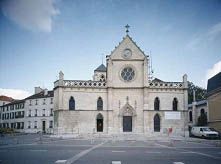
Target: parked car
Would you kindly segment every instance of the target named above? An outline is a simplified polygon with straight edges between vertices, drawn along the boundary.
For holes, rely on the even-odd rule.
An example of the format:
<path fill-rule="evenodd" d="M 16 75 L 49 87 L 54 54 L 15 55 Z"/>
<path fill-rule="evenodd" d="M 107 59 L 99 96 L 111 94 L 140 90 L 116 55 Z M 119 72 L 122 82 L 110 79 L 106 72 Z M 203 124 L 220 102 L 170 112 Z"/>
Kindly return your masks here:
<path fill-rule="evenodd" d="M 209 129 L 218 133 L 218 136 L 220 140 L 221 138 L 221 132 L 220 132 L 213 128 L 211 128 Z"/>
<path fill-rule="evenodd" d="M 219 137 L 219 133 L 215 131 L 208 127 L 192 127 L 191 132 L 192 135 L 198 137 L 206 138 L 211 139 L 215 139 Z"/>

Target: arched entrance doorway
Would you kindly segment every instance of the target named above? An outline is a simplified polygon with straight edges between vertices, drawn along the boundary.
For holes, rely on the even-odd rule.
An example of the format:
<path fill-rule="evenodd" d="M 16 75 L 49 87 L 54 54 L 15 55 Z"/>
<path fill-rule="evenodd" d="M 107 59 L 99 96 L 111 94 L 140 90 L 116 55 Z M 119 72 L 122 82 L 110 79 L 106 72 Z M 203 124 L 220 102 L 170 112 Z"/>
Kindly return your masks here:
<path fill-rule="evenodd" d="M 136 117 L 136 112 L 131 105 L 128 104 L 130 103 L 126 103 L 124 107 L 122 108 L 121 109 L 119 115 L 120 116 L 122 117 L 122 126 L 123 132 L 131 132 L 133 131 L 134 117 L 135 115 Z"/>
<path fill-rule="evenodd" d="M 155 114 L 154 119 L 154 132 L 160 132 L 160 118 L 159 114 Z"/>
<path fill-rule="evenodd" d="M 103 118 L 102 114 L 99 113 L 96 118 L 97 132 L 103 132 Z"/>
<path fill-rule="evenodd" d="M 123 116 L 123 132 L 132 132 L 132 116 Z"/>

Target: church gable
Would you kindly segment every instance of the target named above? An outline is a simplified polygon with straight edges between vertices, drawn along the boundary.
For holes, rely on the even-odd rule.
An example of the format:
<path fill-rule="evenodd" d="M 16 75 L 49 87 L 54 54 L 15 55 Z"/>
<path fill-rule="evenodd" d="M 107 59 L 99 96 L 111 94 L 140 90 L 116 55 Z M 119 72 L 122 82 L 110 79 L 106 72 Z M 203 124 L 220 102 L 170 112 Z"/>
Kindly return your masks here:
<path fill-rule="evenodd" d="M 112 60 L 137 60 L 135 59 L 139 60 L 143 60 L 145 58 L 145 54 L 144 53 L 136 44 L 129 35 L 126 35 L 116 48 L 112 52 L 110 56 Z"/>

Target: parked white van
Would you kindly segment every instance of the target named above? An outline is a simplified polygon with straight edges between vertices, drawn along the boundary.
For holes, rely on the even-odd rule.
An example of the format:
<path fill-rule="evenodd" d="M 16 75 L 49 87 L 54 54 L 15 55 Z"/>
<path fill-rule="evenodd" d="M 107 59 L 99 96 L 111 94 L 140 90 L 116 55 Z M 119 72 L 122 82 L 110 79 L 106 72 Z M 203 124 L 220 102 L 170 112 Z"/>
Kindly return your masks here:
<path fill-rule="evenodd" d="M 208 127 L 192 127 L 191 132 L 193 136 L 205 138 L 218 138 L 219 136 L 218 132 L 212 130 Z"/>

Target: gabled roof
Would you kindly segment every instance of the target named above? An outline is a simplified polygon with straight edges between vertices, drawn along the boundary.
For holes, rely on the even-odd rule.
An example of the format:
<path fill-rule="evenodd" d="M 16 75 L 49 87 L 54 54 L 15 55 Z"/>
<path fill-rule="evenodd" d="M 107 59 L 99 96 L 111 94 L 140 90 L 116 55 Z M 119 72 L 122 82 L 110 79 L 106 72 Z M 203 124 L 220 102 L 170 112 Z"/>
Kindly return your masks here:
<path fill-rule="evenodd" d="M 208 80 L 207 88 L 207 92 L 209 96 L 210 95 L 214 93 L 221 92 L 221 72 L 220 72 Z"/>
<path fill-rule="evenodd" d="M 16 104 L 25 103 L 25 99 L 21 100 L 15 100 L 10 103 L 4 105 L 1 107 L 8 106 Z"/>
<path fill-rule="evenodd" d="M 106 72 L 106 66 L 105 68 L 104 64 L 102 64 L 93 71 L 103 72 Z"/>
<path fill-rule="evenodd" d="M 136 47 L 145 55 L 144 51 L 142 50 L 141 49 L 136 43 L 137 42 L 133 41 L 133 39 L 127 34 L 124 38 L 123 36 L 123 40 L 120 42 L 119 43 L 115 48 L 112 52 L 111 50 L 111 54 L 110 57 L 113 53 L 121 44 L 126 38 L 129 38 Z"/>
<path fill-rule="evenodd" d="M 53 97 L 54 96 L 54 92 L 52 91 L 48 91 L 47 95 L 45 95 L 45 91 L 42 91 L 42 92 L 32 95 L 26 98 L 27 99 L 33 99 L 42 98 Z"/>

